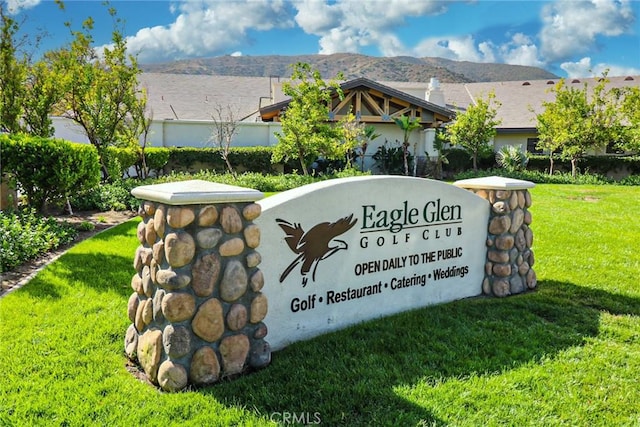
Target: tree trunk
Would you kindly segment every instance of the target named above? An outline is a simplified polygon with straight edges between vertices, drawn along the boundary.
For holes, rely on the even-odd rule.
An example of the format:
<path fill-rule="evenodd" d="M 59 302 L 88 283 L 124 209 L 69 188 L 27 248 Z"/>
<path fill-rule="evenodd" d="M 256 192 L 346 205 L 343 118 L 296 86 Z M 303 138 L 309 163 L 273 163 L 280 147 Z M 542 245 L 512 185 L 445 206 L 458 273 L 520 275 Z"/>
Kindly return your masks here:
<path fill-rule="evenodd" d="M 577 169 L 577 160 L 576 158 L 572 158 L 571 160 L 572 174 L 572 178 L 576 179 Z"/>
<path fill-rule="evenodd" d="M 298 154 L 300 163 L 303 173 L 303 175 L 307 176 L 308 174 L 308 173 L 304 160 L 304 156 L 302 150 L 301 151 L 300 149 Z"/>
<path fill-rule="evenodd" d="M 413 176 L 416 177 L 417 175 L 417 158 L 418 160 L 417 151 L 417 143 L 414 143 L 414 159 L 413 172 Z"/>
<path fill-rule="evenodd" d="M 225 162 L 230 174 L 232 175 L 234 179 L 237 179 L 237 176 L 231 165 L 227 155 L 226 154 L 222 157 L 224 157 Z"/>
<path fill-rule="evenodd" d="M 554 167 L 554 162 L 553 157 L 554 156 L 550 155 L 550 166 L 549 175 L 553 175 Z"/>
<path fill-rule="evenodd" d="M 362 152 L 361 157 L 361 171 L 365 172 L 364 171 L 364 166 L 365 154 L 368 147 L 368 145 L 367 143 L 363 143 L 361 148 Z"/>
<path fill-rule="evenodd" d="M 408 143 L 405 142 L 403 145 L 403 155 L 404 171 L 404 175 L 407 176 L 409 175 L 408 166 Z"/>
<path fill-rule="evenodd" d="M 472 160 L 473 158 L 473 168 L 474 172 L 476 172 L 478 171 L 477 162 L 477 152 L 474 152 L 473 155 Z"/>

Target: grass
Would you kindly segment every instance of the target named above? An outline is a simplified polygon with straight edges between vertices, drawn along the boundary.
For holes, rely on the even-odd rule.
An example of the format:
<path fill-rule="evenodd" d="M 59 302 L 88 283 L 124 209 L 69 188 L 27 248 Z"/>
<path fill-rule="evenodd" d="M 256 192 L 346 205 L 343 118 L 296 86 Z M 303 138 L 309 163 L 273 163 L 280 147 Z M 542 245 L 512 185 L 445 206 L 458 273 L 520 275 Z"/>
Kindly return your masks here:
<path fill-rule="evenodd" d="M 539 287 L 538 291 L 504 299 L 475 298 L 408 312 L 296 344 L 274 354 L 270 367 L 232 381 L 174 394 L 163 393 L 135 379 L 126 369 L 122 346 L 128 321 L 126 314 L 137 223 L 135 219 L 79 244 L 39 274 L 27 286 L 0 299 L 0 425 L 276 425 L 284 419 L 313 422 L 319 419 L 326 425 L 532 425 L 640 425 L 640 389 L 636 386 L 640 367 L 640 256 L 638 252 L 640 187 L 540 185 L 533 189 L 534 246 Z"/>

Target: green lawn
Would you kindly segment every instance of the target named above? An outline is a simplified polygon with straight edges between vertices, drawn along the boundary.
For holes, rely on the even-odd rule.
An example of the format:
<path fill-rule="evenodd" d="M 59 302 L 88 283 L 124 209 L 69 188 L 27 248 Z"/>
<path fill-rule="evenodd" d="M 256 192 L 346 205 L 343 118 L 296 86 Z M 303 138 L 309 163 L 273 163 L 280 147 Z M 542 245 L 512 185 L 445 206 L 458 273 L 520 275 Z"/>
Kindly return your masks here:
<path fill-rule="evenodd" d="M 289 414 L 312 423 L 320 418 L 324 425 L 471 425 L 566 425 L 587 426 L 640 425 L 640 221 L 640 187 L 540 185 L 533 189 L 534 247 L 539 288 L 536 292 L 504 299 L 475 298 L 405 313 L 290 346 L 274 354 L 272 364 L 264 370 L 207 388 L 173 394 L 163 393 L 135 379 L 126 369 L 123 348 L 133 255 L 138 243 L 135 237 L 136 219 L 77 245 L 23 288 L 0 299 L 0 426 L 7 425 L 252 425 L 276 424 Z"/>

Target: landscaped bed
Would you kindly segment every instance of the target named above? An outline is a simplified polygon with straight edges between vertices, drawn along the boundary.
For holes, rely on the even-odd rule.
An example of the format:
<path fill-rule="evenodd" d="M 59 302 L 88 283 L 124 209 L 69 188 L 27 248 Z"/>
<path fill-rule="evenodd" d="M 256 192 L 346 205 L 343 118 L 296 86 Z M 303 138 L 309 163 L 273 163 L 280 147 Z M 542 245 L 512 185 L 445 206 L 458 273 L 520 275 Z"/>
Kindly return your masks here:
<path fill-rule="evenodd" d="M 261 425 L 295 420 L 303 424 L 321 421 L 326 425 L 631 425 L 640 423 L 640 390 L 636 385 L 640 366 L 640 256 L 638 252 L 640 187 L 553 185 L 539 185 L 532 190 L 535 269 L 538 276 L 538 291 L 504 299 L 474 298 L 405 313 L 293 345 L 275 354 L 268 368 L 212 387 L 165 394 L 132 376 L 123 353 L 123 337 L 128 324 L 127 307 L 135 251 L 137 218 L 80 243 L 44 270 L 25 286 L 0 299 L 0 425 Z"/>

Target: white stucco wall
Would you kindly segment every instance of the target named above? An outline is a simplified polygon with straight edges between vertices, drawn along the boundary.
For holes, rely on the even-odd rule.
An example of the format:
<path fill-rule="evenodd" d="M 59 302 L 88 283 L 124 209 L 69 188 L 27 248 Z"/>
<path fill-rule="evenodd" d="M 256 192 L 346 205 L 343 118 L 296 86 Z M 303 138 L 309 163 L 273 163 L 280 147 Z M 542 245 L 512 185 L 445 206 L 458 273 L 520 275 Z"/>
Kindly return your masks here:
<path fill-rule="evenodd" d="M 210 137 L 213 127 L 213 123 L 208 121 L 161 120 L 153 120 L 148 139 L 148 145 L 152 147 L 194 147 L 198 148 L 211 146 Z M 260 122 L 241 122 L 232 144 L 235 147 L 262 146 L 273 146 L 278 142 L 275 133 L 281 131 L 281 123 L 273 122 L 266 123 Z M 403 133 L 395 123 L 375 124 L 376 132 L 382 135 L 370 144 L 365 154 L 365 169 L 371 169 L 374 165 L 373 156 L 381 145 L 388 141 L 389 146 L 398 146 L 403 140 Z M 88 143 L 88 139 L 81 128 L 70 120 L 54 116 L 55 137 L 75 142 Z M 423 131 L 417 130 L 410 134 L 410 150 L 413 155 L 424 156 L 426 150 L 431 157 L 435 154 L 433 147 L 434 130 Z M 414 154 L 414 144 L 417 144 L 417 149 Z"/>

